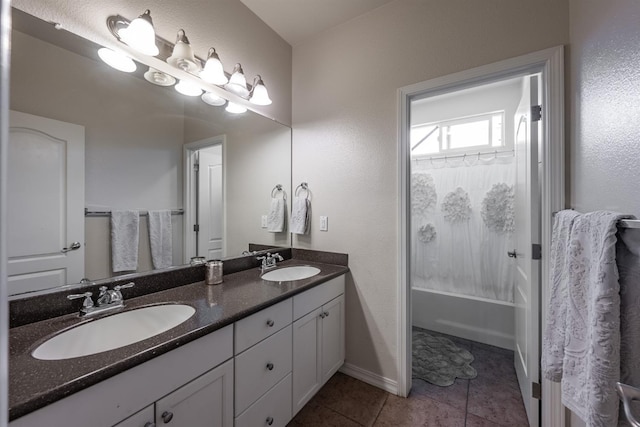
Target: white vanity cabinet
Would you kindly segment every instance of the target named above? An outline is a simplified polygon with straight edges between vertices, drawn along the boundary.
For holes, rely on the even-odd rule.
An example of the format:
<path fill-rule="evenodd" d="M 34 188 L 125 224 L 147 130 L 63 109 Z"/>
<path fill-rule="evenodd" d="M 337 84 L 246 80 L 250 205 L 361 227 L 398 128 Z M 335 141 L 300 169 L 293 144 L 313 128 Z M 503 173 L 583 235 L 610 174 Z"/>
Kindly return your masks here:
<path fill-rule="evenodd" d="M 293 352 L 292 417 L 296 414 L 343 364 L 345 348 L 344 333 L 344 275 L 294 297 Z"/>

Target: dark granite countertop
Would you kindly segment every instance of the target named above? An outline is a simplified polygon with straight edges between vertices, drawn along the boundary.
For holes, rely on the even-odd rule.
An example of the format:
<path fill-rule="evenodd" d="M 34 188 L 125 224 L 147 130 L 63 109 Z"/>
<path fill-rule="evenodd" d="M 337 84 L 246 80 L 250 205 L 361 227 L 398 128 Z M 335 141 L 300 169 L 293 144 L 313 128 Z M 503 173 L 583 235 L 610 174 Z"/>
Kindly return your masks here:
<path fill-rule="evenodd" d="M 33 358 L 31 352 L 54 334 L 92 320 L 79 318 L 75 313 L 12 328 L 9 332 L 9 416 L 12 420 L 45 406 L 205 335 L 269 306 L 345 273 L 349 270 L 347 266 L 321 263 L 299 259 L 291 259 L 278 264 L 282 266 L 310 265 L 320 268 L 321 273 L 308 279 L 286 282 L 272 282 L 261 280 L 259 269 L 253 268 L 224 276 L 224 284 L 211 286 L 198 282 L 126 300 L 126 310 L 164 303 L 183 303 L 196 308 L 196 313 L 185 322 L 170 330 L 131 345 L 93 355 L 57 361 L 46 361 Z"/>

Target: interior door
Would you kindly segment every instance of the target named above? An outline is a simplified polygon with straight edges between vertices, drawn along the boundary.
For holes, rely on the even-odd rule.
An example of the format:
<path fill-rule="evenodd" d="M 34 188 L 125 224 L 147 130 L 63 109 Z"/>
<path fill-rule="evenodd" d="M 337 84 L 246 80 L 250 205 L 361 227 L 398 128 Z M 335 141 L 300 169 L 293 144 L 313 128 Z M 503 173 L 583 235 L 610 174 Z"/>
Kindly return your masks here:
<path fill-rule="evenodd" d="M 539 426 L 539 400 L 533 397 L 533 383 L 539 383 L 539 306 L 540 284 L 540 262 L 532 247 L 540 243 L 540 192 L 538 178 L 538 147 L 539 121 L 532 114 L 532 106 L 538 105 L 538 76 L 528 76 L 523 79 L 522 97 L 515 116 L 515 144 L 516 166 L 515 209 L 516 230 L 515 235 L 516 248 L 515 253 L 516 273 L 514 297 L 515 301 L 515 367 L 530 426 Z"/>
<path fill-rule="evenodd" d="M 19 112 L 10 111 L 10 120 L 8 179 L 8 215 L 7 238 L 8 260 L 8 284 L 9 294 L 15 294 L 80 282 L 84 274 L 84 127 Z"/>
<path fill-rule="evenodd" d="M 198 211 L 199 222 L 198 245 L 198 256 L 204 256 L 208 259 L 221 259 L 223 254 L 223 188 L 222 145 L 199 150 L 199 171 L 198 178 L 199 182 Z"/>

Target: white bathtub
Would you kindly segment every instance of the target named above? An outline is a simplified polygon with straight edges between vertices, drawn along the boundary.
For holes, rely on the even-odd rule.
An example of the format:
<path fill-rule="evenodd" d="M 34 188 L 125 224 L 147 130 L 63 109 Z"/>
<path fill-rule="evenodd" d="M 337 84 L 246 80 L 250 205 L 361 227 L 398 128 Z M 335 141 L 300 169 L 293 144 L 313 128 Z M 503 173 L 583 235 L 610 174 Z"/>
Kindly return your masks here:
<path fill-rule="evenodd" d="M 418 288 L 412 288 L 412 317 L 414 326 L 512 350 L 514 349 L 514 304 L 492 300 Z"/>

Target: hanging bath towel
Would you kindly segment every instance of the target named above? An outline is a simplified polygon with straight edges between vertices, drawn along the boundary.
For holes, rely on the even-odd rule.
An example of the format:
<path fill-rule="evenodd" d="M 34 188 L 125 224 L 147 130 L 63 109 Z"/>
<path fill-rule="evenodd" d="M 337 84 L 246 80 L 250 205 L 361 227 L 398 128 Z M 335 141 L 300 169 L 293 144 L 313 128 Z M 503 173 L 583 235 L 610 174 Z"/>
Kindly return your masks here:
<path fill-rule="evenodd" d="M 149 211 L 149 232 L 151 253 L 154 269 L 169 268 L 172 264 L 172 235 L 171 214 L 171 210 L 159 210 L 157 211 Z"/>
<path fill-rule="evenodd" d="M 311 214 L 311 205 L 310 200 L 306 197 L 295 197 L 293 204 L 291 218 L 291 232 L 295 234 L 307 234 L 310 232 Z"/>
<path fill-rule="evenodd" d="M 112 256 L 113 272 L 132 271 L 137 270 L 138 262 L 139 228 L 139 211 L 127 210 L 125 211 L 112 211 L 111 216 L 111 242 Z"/>
<path fill-rule="evenodd" d="M 273 197 L 271 200 L 270 210 L 267 219 L 267 228 L 269 232 L 273 232 L 275 233 L 284 231 L 285 220 L 286 202 L 284 198 L 277 198 Z"/>

